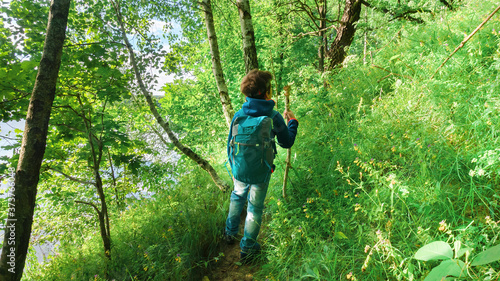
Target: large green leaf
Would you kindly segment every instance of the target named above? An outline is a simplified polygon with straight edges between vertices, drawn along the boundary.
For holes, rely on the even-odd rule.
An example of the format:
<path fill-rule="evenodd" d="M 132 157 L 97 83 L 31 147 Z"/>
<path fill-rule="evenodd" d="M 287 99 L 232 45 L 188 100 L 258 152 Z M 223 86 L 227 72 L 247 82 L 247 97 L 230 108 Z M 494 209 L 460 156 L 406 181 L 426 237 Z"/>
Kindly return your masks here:
<path fill-rule="evenodd" d="M 426 245 L 419 249 L 415 255 L 415 259 L 426 261 L 433 260 L 445 260 L 453 258 L 453 252 L 450 246 L 446 242 L 440 241 L 436 241 Z"/>
<path fill-rule="evenodd" d="M 440 265 L 432 269 L 431 271 L 423 281 L 432 281 L 445 280 L 446 276 L 462 277 L 466 274 L 464 269 L 465 263 L 460 260 L 446 260 L 442 261 Z"/>
<path fill-rule="evenodd" d="M 500 260 L 500 244 L 497 245 L 486 250 L 478 254 L 473 260 L 471 264 L 473 266 L 488 264 L 489 263 Z"/>
<path fill-rule="evenodd" d="M 456 258 L 460 258 L 461 257 L 468 252 L 470 255 L 470 251 L 471 253 L 473 249 L 468 247 L 464 247 L 466 248 L 460 248 L 456 255 Z"/>

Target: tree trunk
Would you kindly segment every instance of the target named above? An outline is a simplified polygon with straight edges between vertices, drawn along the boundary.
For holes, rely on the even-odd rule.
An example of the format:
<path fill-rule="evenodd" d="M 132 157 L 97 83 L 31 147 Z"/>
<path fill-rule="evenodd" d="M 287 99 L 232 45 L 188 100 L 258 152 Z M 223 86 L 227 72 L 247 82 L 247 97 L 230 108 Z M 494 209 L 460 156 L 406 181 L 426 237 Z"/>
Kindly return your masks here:
<path fill-rule="evenodd" d="M 210 0 L 203 0 L 202 4 L 204 8 L 205 20 L 211 53 L 212 61 L 212 68 L 214 76 L 216 81 L 219 94 L 223 108 L 223 110 L 226 120 L 228 126 L 230 126 L 234 113 L 229 95 L 228 94 L 228 89 L 226 85 L 221 63 L 219 49 L 215 30 L 214 23 L 213 15 Z"/>
<path fill-rule="evenodd" d="M 107 206 L 104 193 L 102 180 L 98 169 L 94 168 L 94 174 L 96 181 L 96 189 L 97 189 L 101 204 L 101 210 L 98 214 L 100 229 L 101 238 L 103 242 L 105 256 L 109 259 L 111 259 L 111 245 L 110 226 L 108 213 Z"/>
<path fill-rule="evenodd" d="M 40 169 L 46 146 L 46 141 L 51 110 L 55 95 L 57 79 L 61 61 L 62 51 L 67 23 L 70 4 L 70 0 L 51 0 L 47 31 L 42 56 L 28 109 L 19 160 L 14 180 L 14 185 L 10 190 L 9 207 L 0 262 L 0 280 L 20 280 L 24 269 L 30 238 Z"/>
<path fill-rule="evenodd" d="M 144 84 L 136 62 L 134 53 L 131 45 L 128 40 L 122 19 L 118 4 L 114 1 L 112 1 L 114 7 L 117 15 L 117 19 L 122 33 L 123 39 L 129 51 L 130 59 L 139 87 L 147 102 L 151 112 L 159 124 L 166 132 L 171 142 L 183 153 L 199 165 L 203 169 L 209 173 L 213 181 L 223 192 L 230 188 L 218 175 L 214 168 L 204 159 L 188 147 L 184 146 L 178 139 L 170 128 L 169 123 L 164 120 L 158 112 L 154 103 Z"/>
<path fill-rule="evenodd" d="M 111 259 L 111 243 L 110 230 L 109 217 L 107 207 L 102 180 L 99 169 L 100 169 L 101 159 L 102 161 L 103 148 L 102 137 L 98 139 L 92 132 L 91 115 L 90 117 L 90 113 L 88 119 L 84 118 L 85 126 L 87 130 L 89 144 L 91 149 L 93 174 L 95 179 L 95 186 L 100 200 L 101 206 L 100 211 L 95 207 L 98 214 L 101 238 L 103 242 L 105 256 L 109 259 Z M 83 103 L 78 95 L 78 99 L 82 108 L 83 108 Z M 82 112 L 82 115 L 85 116 L 85 112 Z M 100 124 L 103 126 L 105 124 Z M 104 114 L 104 108 L 103 111 Z"/>
<path fill-rule="evenodd" d="M 320 34 L 319 32 L 320 44 L 318 50 L 318 69 L 321 73 L 324 72 L 324 65 L 326 49 L 326 43 L 327 45 L 326 38 L 326 18 L 327 4 L 326 0 L 320 0 L 318 6 L 318 11 L 320 19 Z"/>
<path fill-rule="evenodd" d="M 257 57 L 257 53 L 255 43 L 254 29 L 253 27 L 251 14 L 249 0 L 237 0 L 237 5 L 239 12 L 240 22 L 243 41 L 243 46 L 245 66 L 246 73 L 254 69 L 258 69 L 259 67 Z"/>
<path fill-rule="evenodd" d="M 327 57 L 331 59 L 329 67 L 327 68 L 332 69 L 336 66 L 342 63 L 346 56 L 347 50 L 350 46 L 353 40 L 355 33 L 356 29 L 355 24 L 360 19 L 361 5 L 362 0 L 346 0 L 344 12 L 339 25 L 337 29 L 337 34 L 335 39 L 327 53 Z"/>
<path fill-rule="evenodd" d="M 286 13 L 280 10 L 280 0 L 274 0 L 274 7 L 277 12 L 278 32 L 279 44 L 277 50 L 279 51 L 278 70 L 277 74 L 273 74 L 276 82 L 276 103 L 277 109 L 279 104 L 278 99 L 281 93 L 283 76 L 284 53 L 285 45 L 284 41 L 285 41 L 283 34 L 284 27 L 283 26 L 283 22 L 287 15 Z"/>

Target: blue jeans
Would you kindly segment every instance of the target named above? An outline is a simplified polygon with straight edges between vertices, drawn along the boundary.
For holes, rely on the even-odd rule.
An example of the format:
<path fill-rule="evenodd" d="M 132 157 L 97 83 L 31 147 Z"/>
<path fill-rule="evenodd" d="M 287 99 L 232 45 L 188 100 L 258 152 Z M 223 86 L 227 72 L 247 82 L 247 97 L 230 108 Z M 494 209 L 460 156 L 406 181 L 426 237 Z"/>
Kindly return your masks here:
<path fill-rule="evenodd" d="M 234 179 L 234 189 L 231 194 L 230 201 L 231 199 L 229 214 L 226 223 L 226 234 L 231 235 L 237 235 L 240 221 L 240 216 L 246 202 L 248 201 L 247 213 L 244 230 L 244 236 L 241 240 L 240 245 L 242 252 L 246 253 L 260 249 L 260 246 L 257 242 L 257 237 L 259 233 L 262 220 L 262 216 L 264 207 L 264 202 L 268 188 L 269 182 L 258 184 L 248 184 Z"/>

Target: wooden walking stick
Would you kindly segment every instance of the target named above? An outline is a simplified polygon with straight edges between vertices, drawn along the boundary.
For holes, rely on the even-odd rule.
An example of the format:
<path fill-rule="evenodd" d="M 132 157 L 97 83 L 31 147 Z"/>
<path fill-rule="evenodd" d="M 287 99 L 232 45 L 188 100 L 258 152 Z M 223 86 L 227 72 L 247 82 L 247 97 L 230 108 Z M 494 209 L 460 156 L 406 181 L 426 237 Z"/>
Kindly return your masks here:
<path fill-rule="evenodd" d="M 498 6 L 479 26 L 469 35 L 462 41 L 459 45 L 445 60 L 436 70 L 434 74 L 432 75 L 430 79 L 432 80 L 439 70 L 455 53 L 464 46 L 467 41 L 479 31 L 492 17 L 496 12 L 500 10 L 500 6 Z"/>
<path fill-rule="evenodd" d="M 289 170 L 291 166 L 290 162 L 291 160 L 291 148 L 287 149 L 286 165 L 285 170 L 283 187 L 282 191 L 283 195 L 283 198 L 286 198 L 286 190 L 288 174 Z M 289 105 L 290 85 L 288 85 L 284 87 L 285 94 L 284 92 L 285 100 L 285 112 L 289 112 Z"/>

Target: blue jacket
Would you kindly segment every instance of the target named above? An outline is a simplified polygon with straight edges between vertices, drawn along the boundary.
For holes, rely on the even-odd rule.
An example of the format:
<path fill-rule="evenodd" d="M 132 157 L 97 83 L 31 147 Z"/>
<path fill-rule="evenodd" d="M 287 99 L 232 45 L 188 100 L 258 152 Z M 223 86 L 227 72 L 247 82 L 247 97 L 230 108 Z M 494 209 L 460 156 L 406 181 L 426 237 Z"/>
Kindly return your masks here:
<path fill-rule="evenodd" d="M 246 115 L 258 117 L 259 116 L 270 116 L 274 111 L 276 113 L 273 119 L 273 134 L 277 137 L 277 141 L 280 146 L 284 148 L 289 148 L 293 146 L 297 134 L 298 122 L 295 118 L 289 121 L 287 126 L 284 119 L 281 114 L 274 110 L 275 102 L 272 100 L 266 100 L 247 97 L 240 111 L 236 112 L 232 120 L 228 137 L 227 146 L 227 153 L 229 158 L 230 154 L 230 142 L 232 135 L 232 126 L 235 118 L 241 115 Z"/>

